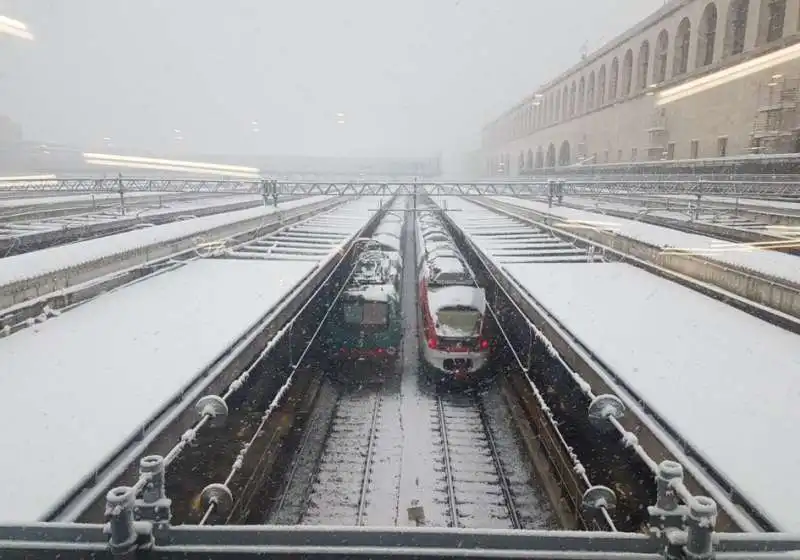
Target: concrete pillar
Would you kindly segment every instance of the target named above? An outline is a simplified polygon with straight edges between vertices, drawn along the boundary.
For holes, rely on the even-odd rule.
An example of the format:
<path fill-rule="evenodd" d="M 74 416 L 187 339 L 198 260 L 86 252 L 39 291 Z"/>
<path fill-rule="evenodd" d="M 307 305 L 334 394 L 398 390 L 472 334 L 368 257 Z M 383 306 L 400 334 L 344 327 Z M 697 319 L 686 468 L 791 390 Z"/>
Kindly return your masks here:
<path fill-rule="evenodd" d="M 761 0 L 750 0 L 748 10 L 746 31 L 744 52 L 754 49 L 758 43 L 759 24 L 761 17 Z"/>
<path fill-rule="evenodd" d="M 788 37 L 797 34 L 798 30 L 798 24 L 800 21 L 800 0 L 786 0 L 786 11 L 784 23 L 783 36 Z"/>

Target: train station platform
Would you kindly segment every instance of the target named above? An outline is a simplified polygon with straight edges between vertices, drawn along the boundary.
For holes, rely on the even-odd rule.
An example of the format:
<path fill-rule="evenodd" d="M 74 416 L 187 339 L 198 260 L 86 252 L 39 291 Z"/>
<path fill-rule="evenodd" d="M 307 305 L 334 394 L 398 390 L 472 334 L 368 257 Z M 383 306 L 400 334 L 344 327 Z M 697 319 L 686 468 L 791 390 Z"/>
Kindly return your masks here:
<path fill-rule="evenodd" d="M 231 212 L 166 224 L 145 229 L 137 230 L 19 255 L 3 259 L 0 268 L 0 286 L 6 285 L 54 272 L 152 245 L 171 241 L 226 225 L 270 215 L 276 211 L 275 207 L 269 206 Z M 282 211 L 309 205 L 331 197 L 317 196 L 290 201 L 282 204 L 276 210 Z"/>
<path fill-rule="evenodd" d="M 509 275 L 635 393 L 654 410 L 701 455 L 784 531 L 800 531 L 797 504 L 800 500 L 800 487 L 791 482 L 800 467 L 800 451 L 795 444 L 799 422 L 797 373 L 800 369 L 800 337 L 689 289 L 623 263 L 597 263 L 551 264 L 504 264 Z"/>
<path fill-rule="evenodd" d="M 80 305 L 56 317 L 0 339 L 0 393 L 10 397 L 0 412 L 0 432 L 5 456 L 15 460 L 0 461 L 0 478 L 8 482 L 0 507 L 0 522 L 34 521 L 45 517 L 146 430 L 159 429 L 150 425 L 189 394 L 209 386 L 221 362 L 241 338 L 260 325 L 277 320 L 283 303 L 301 293 L 301 286 L 325 279 L 320 275 L 343 255 L 343 249 L 370 219 L 376 202 L 361 198 L 244 245 L 218 258 L 197 258 L 176 269 L 128 285 Z M 306 249 L 310 243 L 316 248 L 310 254 Z"/>
<path fill-rule="evenodd" d="M 550 215 L 563 220 L 575 227 L 592 227 L 614 231 L 619 235 L 635 239 L 666 250 L 677 250 L 689 254 L 693 253 L 726 264 L 755 271 L 767 276 L 800 286 L 800 259 L 794 255 L 750 247 L 736 246 L 711 237 L 687 233 L 665 227 L 645 223 L 628 219 L 608 216 L 598 213 L 555 206 L 549 207 L 547 203 L 511 197 L 493 197 L 498 201 Z"/>

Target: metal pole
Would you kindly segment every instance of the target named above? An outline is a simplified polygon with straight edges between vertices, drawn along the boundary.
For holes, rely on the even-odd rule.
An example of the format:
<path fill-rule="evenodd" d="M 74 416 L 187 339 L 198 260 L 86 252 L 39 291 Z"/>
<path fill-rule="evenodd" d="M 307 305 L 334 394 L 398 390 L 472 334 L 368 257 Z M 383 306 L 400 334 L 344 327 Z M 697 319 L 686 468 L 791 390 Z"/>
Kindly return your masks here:
<path fill-rule="evenodd" d="M 126 211 L 125 210 L 124 193 L 123 182 L 121 172 L 118 177 L 118 183 L 120 199 L 120 209 L 121 215 L 125 215 Z"/>

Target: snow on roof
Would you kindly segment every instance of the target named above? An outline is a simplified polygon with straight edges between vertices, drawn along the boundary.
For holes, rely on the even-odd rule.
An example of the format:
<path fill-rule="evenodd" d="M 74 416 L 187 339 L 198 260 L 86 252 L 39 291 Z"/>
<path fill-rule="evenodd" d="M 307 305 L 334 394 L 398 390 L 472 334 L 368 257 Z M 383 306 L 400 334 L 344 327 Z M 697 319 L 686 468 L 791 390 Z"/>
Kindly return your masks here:
<path fill-rule="evenodd" d="M 12 198 L 0 199 L 0 207 L 7 208 L 40 205 L 71 203 L 81 203 L 90 202 L 93 200 L 119 200 L 119 193 L 112 193 L 82 194 L 31 197 L 25 198 Z M 155 198 L 161 195 L 174 195 L 174 193 L 166 192 L 151 192 L 133 192 L 125 193 L 125 198 L 151 197 Z"/>
<path fill-rule="evenodd" d="M 154 244 L 209 230 L 224 225 L 275 213 L 275 207 L 260 207 L 239 211 L 231 212 L 166 224 L 108 236 L 4 258 L 0 267 L 0 286 L 39 276 L 73 266 Z M 280 211 L 311 204 L 330 198 L 329 196 L 317 196 L 285 202 L 278 207 Z"/>
<path fill-rule="evenodd" d="M 558 207 L 549 208 L 547 204 L 520 198 L 506 197 L 496 197 L 497 200 L 551 214 L 569 220 L 592 222 L 601 221 L 614 224 L 614 229 L 621 235 L 637 239 L 662 248 L 694 249 L 702 256 L 706 256 L 711 259 L 757 271 L 798 284 L 800 284 L 800 259 L 795 255 L 750 247 L 746 251 L 732 247 L 728 250 L 719 250 L 720 239 L 687 233 L 664 227 L 622 218 L 605 216 L 597 213 Z"/>
<path fill-rule="evenodd" d="M 376 241 L 386 248 L 395 251 L 399 252 L 401 248 L 401 241 L 399 236 L 392 235 L 387 233 L 379 233 L 381 234 L 374 235 L 372 239 Z"/>
<path fill-rule="evenodd" d="M 388 303 L 389 301 L 398 299 L 397 292 L 392 284 L 367 284 L 348 288 L 343 292 L 346 297 L 362 299 L 369 301 Z"/>
<path fill-rule="evenodd" d="M 0 431 L 4 457 L 17 459 L 0 461 L 0 479 L 5 480 L 0 508 L 0 521 L 35 521 L 58 502 L 85 476 L 89 475 L 125 439 L 132 435 L 238 338 L 293 289 L 315 266 L 314 262 L 219 260 L 200 260 L 175 270 L 105 295 L 50 320 L 0 340 L 0 393 L 13 396 L 0 410 Z M 102 412 L 110 405 L 113 409 L 112 415 Z"/>
<path fill-rule="evenodd" d="M 800 423 L 800 385 L 796 379 L 800 370 L 800 337 L 684 287 L 623 263 L 563 264 L 504 265 L 505 269 L 625 382 L 744 493 L 787 531 L 800 530 L 797 506 L 800 501 L 800 485 L 790 483 L 800 469 L 800 447 L 791 443 L 797 441 L 797 427 Z"/>
<path fill-rule="evenodd" d="M 427 291 L 428 297 L 428 301 L 431 313 L 436 314 L 444 308 L 453 307 L 462 307 L 476 310 L 482 314 L 485 313 L 485 308 L 486 304 L 484 291 L 483 288 L 463 286 L 445 286 L 441 287 L 429 287 Z"/>

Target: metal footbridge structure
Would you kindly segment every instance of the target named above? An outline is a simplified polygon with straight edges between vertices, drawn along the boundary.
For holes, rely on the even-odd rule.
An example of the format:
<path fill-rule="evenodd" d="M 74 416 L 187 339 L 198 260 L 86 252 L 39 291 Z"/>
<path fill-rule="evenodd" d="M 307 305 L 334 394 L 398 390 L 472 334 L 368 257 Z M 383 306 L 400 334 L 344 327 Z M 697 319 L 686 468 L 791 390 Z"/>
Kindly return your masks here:
<path fill-rule="evenodd" d="M 134 178 L 117 177 L 107 178 L 62 178 L 38 180 L 6 180 L 0 183 L 0 192 L 81 193 L 170 192 L 200 193 L 261 194 L 268 196 L 313 196 L 317 195 L 360 196 L 388 196 L 412 194 L 421 189 L 430 195 L 499 196 L 544 196 L 552 192 L 574 196 L 617 195 L 691 195 L 697 197 L 708 195 L 732 197 L 778 197 L 800 199 L 800 180 L 790 181 L 786 179 L 741 180 L 709 180 L 704 178 L 673 180 L 645 176 L 636 180 L 581 179 L 577 180 L 557 179 L 522 181 L 462 182 L 416 180 L 396 181 L 283 181 L 266 178 L 259 180 Z"/>

